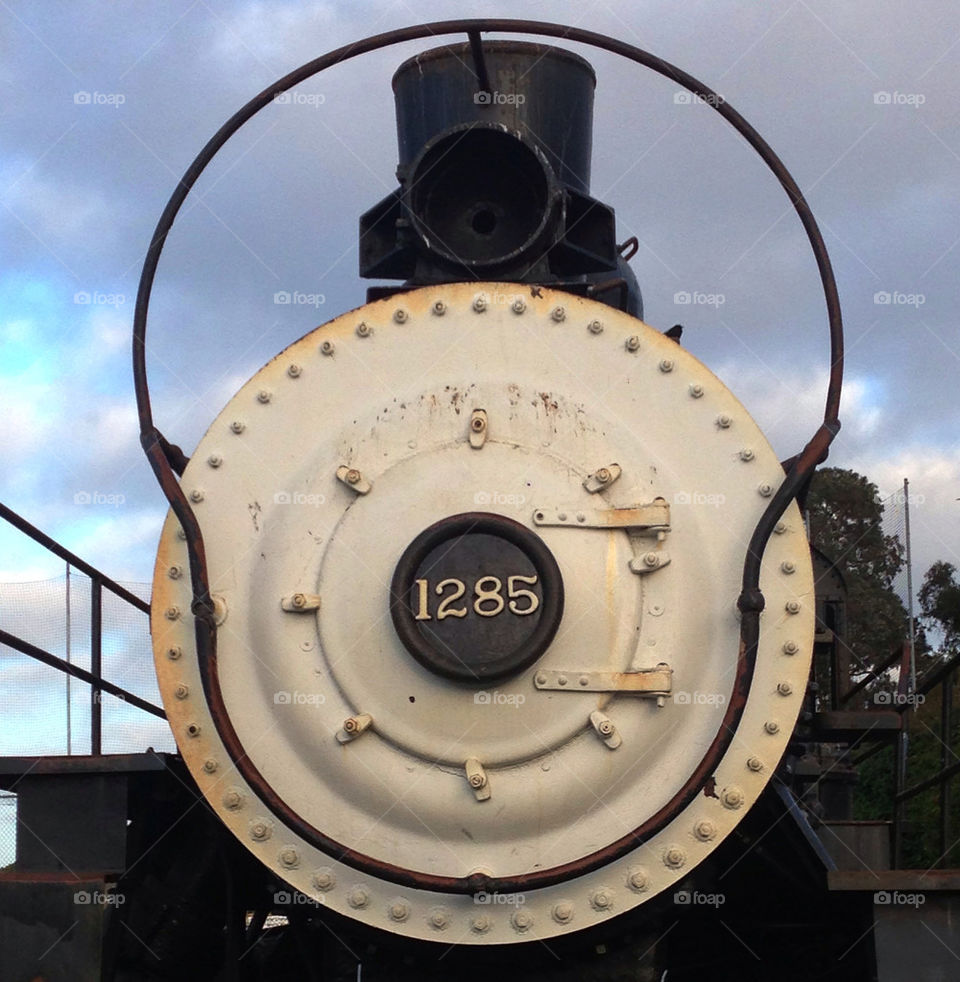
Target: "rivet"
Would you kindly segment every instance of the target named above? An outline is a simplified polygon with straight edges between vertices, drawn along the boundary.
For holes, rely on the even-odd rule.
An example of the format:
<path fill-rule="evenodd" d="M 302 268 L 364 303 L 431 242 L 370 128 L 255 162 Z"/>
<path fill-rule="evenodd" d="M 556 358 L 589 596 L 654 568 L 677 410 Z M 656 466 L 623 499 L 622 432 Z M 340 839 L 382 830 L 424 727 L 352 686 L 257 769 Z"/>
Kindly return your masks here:
<path fill-rule="evenodd" d="M 229 788 L 223 795 L 221 800 L 225 808 L 232 811 L 240 809 L 243 804 L 243 795 L 241 791 L 235 788 Z"/>
<path fill-rule="evenodd" d="M 557 517 L 559 521 L 566 521 L 567 517 L 566 513 L 562 512 L 560 512 Z"/>
<path fill-rule="evenodd" d="M 727 809 L 738 809 L 743 805 L 744 797 L 742 790 L 737 787 L 725 788 L 721 795 L 721 802 Z"/>
<path fill-rule="evenodd" d="M 492 926 L 492 920 L 488 915 L 482 914 L 473 917 L 470 922 L 470 927 L 473 932 L 479 934 L 488 933 Z"/>
<path fill-rule="evenodd" d="M 739 457 L 742 461 L 747 462 L 752 461 L 755 455 L 753 450 L 750 448 L 743 448 L 739 453 Z"/>
<path fill-rule="evenodd" d="M 217 454 L 211 454 L 207 459 L 207 463 L 210 467 L 215 469 L 220 467 L 223 461 L 222 457 Z"/>
<path fill-rule="evenodd" d="M 588 328 L 589 332 L 595 335 L 602 333 L 604 327 L 603 323 L 599 320 L 593 320 L 588 324 Z"/>
<path fill-rule="evenodd" d="M 181 578 L 183 570 L 179 565 L 171 565 L 168 570 L 168 577 L 175 580 Z"/>
<path fill-rule="evenodd" d="M 432 928 L 439 930 L 443 930 L 449 925 L 449 915 L 441 908 L 436 908 L 430 912 L 429 921 Z"/>
<path fill-rule="evenodd" d="M 798 652 L 799 648 L 798 644 L 792 640 L 788 640 L 783 644 L 782 649 L 785 654 L 793 656 Z"/>
<path fill-rule="evenodd" d="M 551 317 L 553 321 L 558 323 L 564 321 L 566 314 L 565 309 L 561 306 L 556 306 L 551 312 Z"/>
<path fill-rule="evenodd" d="M 178 606 L 170 606 L 165 611 L 165 618 L 172 621 L 178 620 L 182 614 Z"/>
<path fill-rule="evenodd" d="M 758 493 L 763 497 L 768 497 L 772 496 L 773 492 L 773 488 L 771 484 L 764 482 L 758 486 Z"/>
<path fill-rule="evenodd" d="M 294 868 L 298 866 L 300 860 L 298 851 L 293 846 L 287 846 L 279 853 L 279 860 L 282 865 L 288 868 Z"/>
<path fill-rule="evenodd" d="M 516 314 L 523 314 L 526 309 L 525 301 L 521 298 L 517 298 L 512 302 L 511 307 L 512 311 Z"/>
<path fill-rule="evenodd" d="M 272 396 L 269 390 L 263 389 L 257 393 L 257 400 L 262 404 L 268 404 L 271 400 Z"/>
<path fill-rule="evenodd" d="M 185 700 L 189 695 L 189 688 L 185 683 L 180 683 L 175 687 L 174 692 L 175 697 L 179 700 Z"/>
<path fill-rule="evenodd" d="M 184 541 L 186 540 L 186 533 L 182 528 L 178 527 L 176 531 L 176 536 L 179 540 Z"/>
<path fill-rule="evenodd" d="M 392 901 L 388 908 L 388 915 L 390 919 L 396 922 L 404 922 L 409 916 L 410 910 L 408 904 L 401 900 Z"/>
<path fill-rule="evenodd" d="M 578 523 L 583 523 L 586 521 L 586 517 L 584 513 L 576 513 L 576 519 Z"/>
<path fill-rule="evenodd" d="M 778 722 L 774 720 L 768 720 L 764 725 L 765 732 L 770 735 L 774 735 L 778 733 L 780 728 Z"/>
<path fill-rule="evenodd" d="M 533 926 L 533 916 L 527 910 L 521 909 L 514 912 L 511 918 L 511 923 L 515 930 L 522 933 L 527 931 Z"/>
<path fill-rule="evenodd" d="M 394 311 L 393 318 L 397 324 L 404 324 L 408 319 L 408 314 L 406 310 L 402 308 L 398 308 Z"/>
<path fill-rule="evenodd" d="M 446 304 L 441 300 L 436 300 L 433 304 L 431 309 L 433 314 L 437 316 L 443 316 L 446 312 Z"/>
<path fill-rule="evenodd" d="M 568 678 L 564 675 L 559 675 L 557 679 L 558 685 L 562 686 L 566 686 L 568 682 Z"/>
<path fill-rule="evenodd" d="M 335 346 L 333 342 L 329 340 L 325 340 L 320 346 L 320 350 L 323 355 L 328 356 L 334 355 Z"/>
<path fill-rule="evenodd" d="M 199 503 L 203 501 L 205 496 L 202 489 L 193 489 L 190 493 L 189 497 L 191 501 L 195 503 Z"/>
<path fill-rule="evenodd" d="M 182 648 L 176 646 L 168 649 L 167 654 L 168 659 L 173 660 L 179 659 L 182 655 Z"/>
<path fill-rule="evenodd" d="M 546 684 L 547 678 L 545 674 L 541 672 L 537 674 L 536 679 L 537 684 L 542 685 Z"/>
<path fill-rule="evenodd" d="M 685 863 L 686 858 L 684 850 L 678 846 L 671 846 L 666 849 L 663 854 L 663 861 L 666 866 L 673 869 L 680 869 Z"/>
<path fill-rule="evenodd" d="M 640 339 L 638 335 L 633 335 L 628 337 L 625 343 L 626 350 L 630 352 L 636 352 L 640 347 Z"/>
<path fill-rule="evenodd" d="M 473 310 L 479 313 L 485 311 L 487 307 L 487 302 L 484 296 L 477 296 L 473 302 Z"/>
<path fill-rule="evenodd" d="M 787 526 L 783 521 L 779 521 L 774 528 L 774 533 L 780 535 L 784 534 L 787 530 Z"/>
<path fill-rule="evenodd" d="M 231 422 L 230 427 L 231 431 L 235 434 L 241 434 L 245 429 L 245 423 L 240 420 L 235 420 Z"/>
<path fill-rule="evenodd" d="M 715 825 L 712 821 L 706 820 L 700 820 L 694 827 L 694 835 L 699 841 L 706 842 L 712 840 L 716 835 L 717 830 Z"/>
<path fill-rule="evenodd" d="M 650 568 L 654 568 L 659 565 L 659 555 L 655 552 L 647 552 L 643 558 L 644 565 Z"/>
<path fill-rule="evenodd" d="M 336 884 L 336 878 L 332 869 L 328 867 L 321 867 L 315 871 L 312 877 L 313 885 L 319 890 L 323 892 L 327 892 L 335 888 Z"/>
<path fill-rule="evenodd" d="M 777 691 L 780 695 L 785 697 L 791 695 L 793 690 L 791 684 L 785 681 L 778 684 Z"/>
<path fill-rule="evenodd" d="M 574 907 L 572 903 L 568 901 L 561 901 L 553 906 L 551 913 L 555 921 L 562 924 L 568 923 L 572 920 L 574 913 Z"/>
<path fill-rule="evenodd" d="M 729 428 L 732 422 L 732 418 L 726 414 L 721 414 L 716 419 L 716 423 L 719 428 L 724 429 Z"/>
<path fill-rule="evenodd" d="M 629 872 L 627 879 L 627 884 L 630 889 L 636 892 L 644 892 L 648 886 L 648 877 L 645 871 L 641 869 L 634 869 Z"/>
<path fill-rule="evenodd" d="M 750 771 L 755 772 L 759 772 L 763 770 L 763 763 L 761 759 L 754 756 L 747 759 L 747 766 Z"/>
<path fill-rule="evenodd" d="M 786 601 L 785 608 L 786 612 L 792 615 L 799 613 L 801 606 L 800 602 L 794 599 Z"/>
<path fill-rule="evenodd" d="M 589 683 L 589 678 L 585 675 L 581 675 L 578 681 L 580 686 L 587 686 Z"/>
<path fill-rule="evenodd" d="M 365 322 L 361 322 L 356 326 L 355 331 L 356 335 L 361 338 L 369 337 L 371 333 L 371 328 Z M 397 315 L 400 311 L 399 310 L 394 313 L 394 321 L 401 322 L 405 317 L 398 320 Z"/>
<path fill-rule="evenodd" d="M 287 374 L 292 378 L 298 378 L 302 372 L 302 368 L 297 364 L 290 364 L 287 370 Z"/>
<path fill-rule="evenodd" d="M 218 763 L 214 758 L 209 758 L 204 761 L 203 769 L 206 773 L 211 774 L 215 773 L 218 768 Z"/>
<path fill-rule="evenodd" d="M 673 371 L 675 364 L 673 360 L 674 359 L 667 358 L 660 360 L 659 367 L 660 371 L 664 373 L 669 373 Z"/>
<path fill-rule="evenodd" d="M 353 485 L 358 484 L 361 479 L 361 474 L 359 470 L 351 468 L 346 472 L 346 482 Z"/>
<path fill-rule="evenodd" d="M 795 572 L 796 568 L 795 564 L 789 560 L 784 560 L 780 566 L 781 571 L 785 574 L 792 574 Z"/>
<path fill-rule="evenodd" d="M 694 383 L 689 386 L 689 392 L 692 398 L 701 398 L 705 392 L 701 383 Z"/>
<path fill-rule="evenodd" d="M 361 909 L 366 907 L 369 902 L 369 895 L 366 889 L 360 886 L 355 886 L 349 893 L 347 899 L 350 906 L 356 909 Z"/>
<path fill-rule="evenodd" d="M 261 820 L 257 820 L 250 825 L 250 834 L 253 839 L 257 841 L 263 841 L 269 839 L 272 833 L 270 825 L 265 821 Z"/>
<path fill-rule="evenodd" d="M 188 725 L 186 729 L 187 733 L 191 738 L 195 738 L 200 735 L 201 730 L 201 726 L 197 723 L 193 722 Z"/>
<path fill-rule="evenodd" d="M 602 888 L 595 891 L 592 895 L 590 899 L 591 906 L 597 910 L 607 910 L 612 905 L 613 895 L 607 890 Z"/>

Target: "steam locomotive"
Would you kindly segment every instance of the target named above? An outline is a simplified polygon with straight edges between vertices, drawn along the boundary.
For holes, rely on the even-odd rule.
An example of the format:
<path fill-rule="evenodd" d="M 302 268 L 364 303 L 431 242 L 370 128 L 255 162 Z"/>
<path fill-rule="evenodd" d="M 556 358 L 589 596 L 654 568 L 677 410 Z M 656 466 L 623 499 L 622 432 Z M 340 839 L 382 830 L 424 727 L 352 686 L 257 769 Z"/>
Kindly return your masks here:
<path fill-rule="evenodd" d="M 757 947 L 772 939 L 777 918 L 808 923 L 777 942 L 787 979 L 811 934 L 836 918 L 816 879 L 795 871 L 821 855 L 786 786 L 781 764 L 804 708 L 814 640 L 815 575 L 797 500 L 839 425 L 839 310 L 828 260 L 805 202 L 780 162 L 730 106 L 714 106 L 752 142 L 790 193 L 819 258 L 835 345 L 825 424 L 798 456 L 783 464 L 732 391 L 672 337 L 643 322 L 641 291 L 627 262 L 637 243 L 618 242 L 613 208 L 589 195 L 594 71 L 581 56 L 548 44 L 480 37 L 494 31 L 562 36 L 555 25 L 470 21 L 411 29 L 334 52 L 267 89 L 217 135 L 179 185 L 155 235 L 138 298 L 134 356 L 144 448 L 171 506 L 157 551 L 151 622 L 157 677 L 170 725 L 188 772 L 231 843 L 233 862 L 260 899 L 237 903 L 248 933 L 279 912 L 294 930 L 337 935 L 369 978 L 477 977 L 518 964 L 533 978 L 693 978 L 707 943 L 736 978 L 764 977 L 718 924 L 718 905 L 732 922 L 771 919 Z M 145 316 L 159 251 L 183 199 L 211 156 L 246 118 L 307 75 L 388 43 L 456 31 L 468 35 L 403 62 L 393 78 L 399 139 L 398 187 L 359 219 L 360 274 L 376 280 L 364 304 L 318 327 L 280 353 L 236 392 L 187 460 L 154 426 L 146 387 Z M 674 67 L 607 37 L 561 30 L 663 72 L 700 96 L 711 91 Z M 351 979 L 341 950 L 311 977 Z M 793 877 L 793 902 L 784 908 L 781 877 Z"/>

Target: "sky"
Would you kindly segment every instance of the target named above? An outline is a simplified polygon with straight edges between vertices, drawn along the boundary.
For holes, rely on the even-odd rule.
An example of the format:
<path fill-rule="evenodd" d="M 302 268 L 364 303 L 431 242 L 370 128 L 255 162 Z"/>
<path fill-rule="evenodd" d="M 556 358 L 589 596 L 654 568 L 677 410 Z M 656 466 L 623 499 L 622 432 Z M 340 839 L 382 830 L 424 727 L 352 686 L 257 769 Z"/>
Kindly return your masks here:
<path fill-rule="evenodd" d="M 214 131 L 253 95 L 300 64 L 356 38 L 427 20 L 502 15 L 560 22 L 612 35 L 668 59 L 704 81 L 751 121 L 788 166 L 807 196 L 832 255 L 845 316 L 848 355 L 842 421 L 829 463 L 863 472 L 887 495 L 910 478 L 915 582 L 938 558 L 960 565 L 960 438 L 957 431 L 960 125 L 960 6 L 951 1 L 854 3 L 729 0 L 470 3 L 371 1 L 353 3 L 211 2 L 48 4 L 2 1 L 0 79 L 0 500 L 108 574 L 123 581 L 148 582 L 166 505 L 139 447 L 130 363 L 130 331 L 139 272 L 153 228 L 178 178 Z M 356 218 L 395 186 L 396 147 L 390 76 L 402 59 L 433 45 L 419 41 L 359 58 L 297 88 L 299 98 L 270 106 L 230 141 L 187 201 L 160 262 L 149 322 L 149 364 L 156 421 L 169 439 L 189 451 L 238 386 L 286 344 L 363 300 L 366 284 L 357 277 Z M 661 330 L 683 322 L 683 344 L 722 377 L 757 419 L 783 459 L 798 451 L 819 424 L 828 364 L 826 313 L 811 252 L 786 196 L 741 138 L 707 106 L 679 100 L 677 86 L 621 59 L 572 44 L 598 71 L 592 194 L 616 209 L 619 241 L 636 234 L 641 246 L 632 264 L 644 293 L 646 321 Z M 0 530 L 0 581 L 46 579 L 63 569 L 5 528 Z M 310 303 L 278 305 L 277 292 L 308 294 Z"/>

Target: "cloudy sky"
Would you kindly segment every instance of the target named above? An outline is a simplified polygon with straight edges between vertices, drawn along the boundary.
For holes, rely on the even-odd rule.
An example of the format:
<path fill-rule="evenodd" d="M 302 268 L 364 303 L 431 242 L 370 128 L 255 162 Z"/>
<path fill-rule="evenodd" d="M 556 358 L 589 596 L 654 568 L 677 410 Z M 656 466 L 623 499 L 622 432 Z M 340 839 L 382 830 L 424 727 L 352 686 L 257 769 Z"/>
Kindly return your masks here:
<path fill-rule="evenodd" d="M 812 204 L 835 263 L 847 326 L 848 362 L 843 422 L 830 462 L 865 472 L 886 493 L 911 479 L 917 580 L 938 557 L 960 564 L 960 437 L 957 432 L 960 125 L 960 6 L 950 0 L 835 3 L 824 0 L 637 2 L 438 2 L 272 3 L 172 0 L 168 3 L 46 4 L 0 1 L 2 99 L 0 150 L 0 499 L 115 578 L 147 582 L 165 508 L 137 441 L 128 338 L 140 268 L 152 230 L 175 182 L 212 133 L 251 96 L 300 64 L 353 39 L 430 19 L 505 14 L 567 23 L 616 36 L 672 60 L 715 89 L 754 124 L 790 168 Z M 241 382 L 291 340 L 363 300 L 365 284 L 356 277 L 356 217 L 393 187 L 396 152 L 390 77 L 399 61 L 429 45 L 417 42 L 358 59 L 300 87 L 297 103 L 270 106 L 231 141 L 188 199 L 161 261 L 149 324 L 155 415 L 164 432 L 188 451 Z M 598 73 L 592 194 L 616 208 L 619 238 L 637 235 L 642 246 L 634 261 L 652 326 L 685 325 L 684 343 L 733 387 L 785 457 L 799 450 L 819 421 L 827 367 L 826 319 L 812 255 L 784 194 L 741 139 L 707 107 L 675 102 L 676 86 L 613 56 L 569 45 L 591 59 Z M 45 578 L 61 568 L 0 529 L 0 580 Z M 315 295 L 314 304 L 276 305 L 280 290 Z M 678 304 L 683 295 L 711 298 L 709 302 Z"/>

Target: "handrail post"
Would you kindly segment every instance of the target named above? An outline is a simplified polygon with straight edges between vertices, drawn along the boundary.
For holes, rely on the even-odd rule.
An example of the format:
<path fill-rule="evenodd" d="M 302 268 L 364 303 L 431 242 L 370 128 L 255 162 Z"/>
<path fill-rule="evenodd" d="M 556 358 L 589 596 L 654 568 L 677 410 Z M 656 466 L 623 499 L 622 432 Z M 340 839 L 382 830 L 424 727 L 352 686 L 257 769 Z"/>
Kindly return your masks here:
<path fill-rule="evenodd" d="M 95 576 L 91 581 L 91 611 L 90 615 L 91 633 L 90 641 L 91 661 L 91 673 L 99 678 L 102 674 L 102 584 Z M 91 684 L 91 755 L 101 755 L 101 723 L 102 690 L 95 684 Z"/>
<path fill-rule="evenodd" d="M 951 762 L 952 753 L 951 746 L 952 707 L 954 672 L 950 671 L 943 681 L 941 689 L 941 770 L 946 769 Z M 942 780 L 939 790 L 940 828 L 940 859 L 938 865 L 947 867 L 946 855 L 950 844 L 950 778 Z"/>

